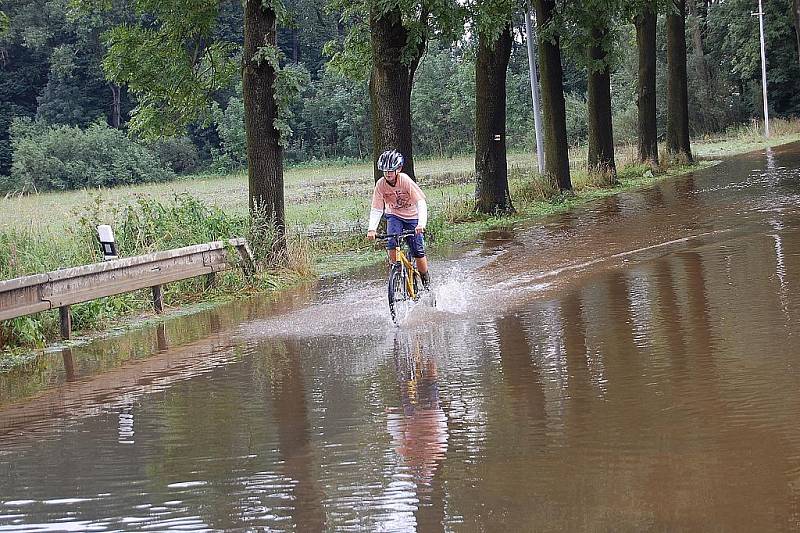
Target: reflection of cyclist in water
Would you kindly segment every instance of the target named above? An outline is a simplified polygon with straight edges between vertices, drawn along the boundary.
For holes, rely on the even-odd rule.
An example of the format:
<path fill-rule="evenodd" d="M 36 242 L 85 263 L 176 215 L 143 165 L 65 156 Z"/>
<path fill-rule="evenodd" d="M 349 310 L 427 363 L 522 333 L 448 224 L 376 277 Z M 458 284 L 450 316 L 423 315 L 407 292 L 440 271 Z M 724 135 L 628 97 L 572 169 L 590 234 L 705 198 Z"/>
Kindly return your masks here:
<path fill-rule="evenodd" d="M 401 340 L 396 338 L 394 349 L 398 382 L 400 389 L 401 409 L 396 409 L 389 413 L 387 423 L 394 447 L 411 470 L 418 486 L 430 486 L 436 468 L 446 455 L 448 435 L 447 430 L 447 417 L 439 402 L 439 394 L 435 358 L 423 356 L 421 346 L 417 343 L 412 350 L 410 346 L 404 346 Z"/>

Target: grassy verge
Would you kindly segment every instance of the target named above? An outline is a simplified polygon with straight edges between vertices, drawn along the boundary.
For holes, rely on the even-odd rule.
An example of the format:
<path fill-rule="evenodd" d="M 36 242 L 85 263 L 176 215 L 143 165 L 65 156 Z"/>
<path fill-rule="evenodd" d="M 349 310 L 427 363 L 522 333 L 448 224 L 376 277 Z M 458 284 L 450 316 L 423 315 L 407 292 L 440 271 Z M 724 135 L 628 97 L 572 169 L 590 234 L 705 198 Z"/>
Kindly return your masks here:
<path fill-rule="evenodd" d="M 262 263 L 270 264 L 272 237 L 269 221 L 247 216 L 247 178 L 241 174 L 221 177 L 200 177 L 167 183 L 93 191 L 76 191 L 0 199 L 0 280 L 99 261 L 93 228 L 99 223 L 113 224 L 123 256 L 129 256 L 236 236 L 248 237 Z M 516 214 L 498 217 L 475 214 L 473 207 L 474 181 L 472 157 L 418 161 L 418 179 L 429 199 L 431 217 L 426 237 L 434 254 L 437 247 L 469 240 L 484 231 L 569 210 L 574 206 L 709 165 L 708 160 L 800 139 L 800 121 L 772 123 L 773 137 L 766 142 L 755 128 L 741 128 L 723 136 L 694 140 L 693 151 L 702 159 L 696 166 L 652 169 L 635 163 L 635 146 L 617 146 L 618 183 L 612 185 L 586 172 L 586 148 L 575 148 L 570 152 L 574 195 L 560 196 L 534 171 L 535 157 L 527 152 L 509 155 L 509 181 Z M 344 166 L 332 165 L 289 170 L 286 174 L 286 197 L 290 252 L 279 267 L 268 267 L 252 282 L 233 271 L 220 275 L 214 288 L 206 288 L 203 280 L 191 280 L 167 285 L 164 296 L 166 306 L 175 308 L 221 301 L 278 289 L 313 276 L 344 271 L 381 260 L 384 253 L 363 238 L 368 201 L 372 186 L 370 164 Z M 32 358 L 32 352 L 58 337 L 58 312 L 46 312 L 0 323 L 0 370 L 19 365 Z M 75 331 L 98 331 L 127 319 L 128 323 L 140 323 L 152 316 L 149 291 L 140 291 L 72 306 Z"/>

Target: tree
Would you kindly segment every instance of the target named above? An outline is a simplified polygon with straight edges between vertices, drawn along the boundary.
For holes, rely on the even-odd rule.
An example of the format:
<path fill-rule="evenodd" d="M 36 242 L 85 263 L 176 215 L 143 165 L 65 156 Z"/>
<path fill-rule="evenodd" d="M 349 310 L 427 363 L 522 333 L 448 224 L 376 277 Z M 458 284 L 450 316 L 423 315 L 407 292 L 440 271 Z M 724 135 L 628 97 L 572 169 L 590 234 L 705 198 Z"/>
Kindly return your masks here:
<path fill-rule="evenodd" d="M 318 79 L 323 75 L 326 59 L 322 52 L 325 43 L 336 38 L 338 13 L 334 10 L 327 9 L 327 0 L 295 0 L 287 3 L 287 16 L 282 18 L 277 37 L 278 45 L 292 63 L 305 65 L 314 80 Z"/>
<path fill-rule="evenodd" d="M 26 0 L 6 0 L 1 7 L 9 17 L 5 35 L 0 35 L 0 136 L 0 176 L 10 172 L 11 156 L 9 128 L 14 116 L 38 117 L 51 123 L 87 126 L 101 117 L 108 119 L 110 107 L 106 81 L 99 66 L 104 52 L 99 42 L 100 27 L 107 19 L 103 17 L 80 17 L 67 0 L 44 2 L 30 2 Z M 123 5 L 119 5 L 115 16 L 124 17 L 126 13 Z"/>
<path fill-rule="evenodd" d="M 233 43 L 214 39 L 214 31 L 219 16 L 220 2 L 201 0 L 136 0 L 137 11 L 148 16 L 148 24 L 117 26 L 107 34 L 108 53 L 103 65 L 112 80 L 126 84 L 140 102 L 132 114 L 131 130 L 144 136 L 168 136 L 183 132 L 188 124 L 206 121 L 211 118 L 213 94 L 230 86 L 236 71 L 235 55 L 237 48 Z M 249 201 L 252 212 L 270 221 L 278 235 L 275 244 L 279 250 L 284 244 L 285 223 L 283 182 L 282 135 L 287 130 L 278 113 L 285 101 L 275 99 L 281 83 L 280 53 L 276 45 L 276 22 L 283 9 L 279 1 L 246 0 L 244 12 L 244 47 L 241 60 L 248 163 Z M 298 88 L 289 80 L 284 80 L 282 97 Z"/>
<path fill-rule="evenodd" d="M 667 152 L 669 157 L 678 159 L 687 162 L 692 162 L 689 134 L 687 58 L 685 34 L 686 0 L 672 0 L 672 6 L 667 15 L 667 53 L 668 69 L 667 92 Z"/>
<path fill-rule="evenodd" d="M 567 36 L 567 49 L 580 65 L 585 67 L 587 76 L 587 91 L 588 169 L 590 173 L 596 173 L 605 176 L 609 183 L 616 182 L 616 167 L 614 157 L 614 143 L 611 100 L 611 77 L 612 67 L 616 61 L 616 44 L 618 40 L 617 21 L 622 18 L 624 6 L 622 0 L 585 0 L 578 3 L 567 3 L 563 9 L 563 30 Z"/>
<path fill-rule="evenodd" d="M 474 150 L 475 106 L 475 74 L 474 47 L 468 42 L 452 47 L 438 41 L 433 41 L 428 44 L 424 58 L 416 72 L 412 102 L 412 119 L 415 153 L 435 154 L 441 157 L 455 153 L 470 153 Z"/>
<path fill-rule="evenodd" d="M 437 35 L 442 41 L 451 41 L 464 31 L 463 8 L 455 0 L 412 0 L 408 1 L 390 0 L 335 0 L 334 6 L 343 9 L 343 17 L 350 25 L 343 43 L 329 43 L 327 53 L 332 56 L 331 66 L 354 79 L 369 79 L 374 162 L 383 150 L 398 149 L 405 157 L 404 171 L 414 178 L 411 112 L 411 92 L 416 71 L 431 35 Z M 377 182 L 381 174 L 374 165 L 374 177 Z"/>
<path fill-rule="evenodd" d="M 545 172 L 552 184 L 561 191 L 572 190 L 569 167 L 566 125 L 566 113 L 564 95 L 559 34 L 555 26 L 556 0 L 533 0 L 536 16 L 538 44 L 544 130 L 545 158 Z"/>
<path fill-rule="evenodd" d="M 476 63 L 476 147 L 475 158 L 476 186 L 475 195 L 477 212 L 492 214 L 513 212 L 508 183 L 506 147 L 506 76 L 511 52 L 512 40 L 510 23 L 507 23 L 498 35 L 478 30 L 478 51 Z"/>
<path fill-rule="evenodd" d="M 634 18 L 638 53 L 638 60 L 637 95 L 636 102 L 638 110 L 637 130 L 638 144 L 638 155 L 639 161 L 655 167 L 658 163 L 657 126 L 656 111 L 656 31 L 657 9 L 655 0 L 645 0 Z"/>
<path fill-rule="evenodd" d="M 282 146 L 280 140 L 280 133 L 277 128 L 278 110 L 275 97 L 276 73 L 279 68 L 276 44 L 276 15 L 275 10 L 264 6 L 261 0 L 247 0 L 245 7 L 244 30 L 244 46 L 242 63 L 243 92 L 245 115 L 245 126 L 247 139 L 248 173 L 251 210 L 258 211 L 273 221 L 277 232 L 279 248 L 284 246 L 285 224 L 283 178 Z"/>
<path fill-rule="evenodd" d="M 188 124 L 209 119 L 213 92 L 229 87 L 236 74 L 236 64 L 233 58 L 236 48 L 232 43 L 214 40 L 212 35 L 219 12 L 218 2 L 199 0 L 135 0 L 135 10 L 148 19 L 146 23 L 116 25 L 105 34 L 106 54 L 102 64 L 110 80 L 126 85 L 136 97 L 139 104 L 131 112 L 130 127 L 133 133 L 146 137 L 171 136 L 183 132 Z M 103 0 L 86 0 L 93 3 Z"/>
<path fill-rule="evenodd" d="M 795 34 L 797 42 L 797 46 L 798 56 L 800 59 L 800 0 L 792 0 L 792 9 L 793 19 L 795 30 Z"/>
<path fill-rule="evenodd" d="M 733 118 L 737 120 L 746 120 L 751 117 L 760 117 L 762 110 L 759 26 L 750 14 L 753 10 L 753 0 L 727 0 L 710 5 L 707 20 L 708 32 L 706 36 L 709 65 L 719 65 L 719 75 L 728 91 L 714 99 L 727 109 L 734 109 Z M 797 87 L 800 76 L 800 64 L 797 60 L 796 32 L 792 27 L 793 17 L 789 15 L 793 5 L 791 0 L 771 0 L 763 3 L 767 62 L 768 94 L 771 116 L 796 116 L 800 111 L 800 92 Z"/>
<path fill-rule="evenodd" d="M 413 40 L 409 31 L 403 24 L 403 16 L 399 5 L 394 4 L 387 10 L 382 9 L 382 4 L 372 1 L 370 5 L 369 17 L 372 57 L 372 64 L 369 82 L 372 122 L 373 144 L 373 161 L 377 161 L 378 157 L 383 150 L 392 149 L 399 150 L 405 157 L 404 171 L 415 180 L 413 155 L 411 115 L 411 93 L 414 75 L 425 48 L 425 41 L 420 35 Z M 419 24 L 424 24 L 428 12 L 422 11 Z M 374 164 L 375 181 L 381 178 L 381 173 Z"/>
<path fill-rule="evenodd" d="M 601 6 L 589 6 L 587 14 L 591 15 L 589 26 L 589 42 L 587 48 L 588 86 L 588 168 L 590 172 L 608 175 L 612 183 L 616 181 L 616 169 L 614 157 L 614 142 L 611 111 L 611 68 L 610 53 L 613 35 L 609 27 L 611 14 Z"/>
<path fill-rule="evenodd" d="M 696 0 L 687 0 L 686 5 L 691 22 L 691 31 L 693 47 L 693 53 L 695 57 L 695 66 L 697 78 L 703 83 L 704 95 L 708 100 L 709 92 L 711 85 L 710 73 L 706 63 L 703 44 L 702 27 L 703 23 L 701 14 L 697 6 Z"/>

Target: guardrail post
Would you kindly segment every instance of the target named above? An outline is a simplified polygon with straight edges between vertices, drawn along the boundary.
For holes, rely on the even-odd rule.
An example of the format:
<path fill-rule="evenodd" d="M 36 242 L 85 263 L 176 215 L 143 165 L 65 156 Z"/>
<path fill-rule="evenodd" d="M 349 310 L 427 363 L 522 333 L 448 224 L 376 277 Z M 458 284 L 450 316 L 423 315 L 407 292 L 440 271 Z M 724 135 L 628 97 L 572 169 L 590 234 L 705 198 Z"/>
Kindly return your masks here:
<path fill-rule="evenodd" d="M 163 297 L 161 285 L 156 285 L 152 287 L 153 301 L 154 309 L 157 314 L 163 314 Z"/>
<path fill-rule="evenodd" d="M 59 307 L 60 323 L 60 330 L 61 336 L 63 340 L 69 340 L 71 336 L 71 332 L 72 324 L 70 306 L 65 306 Z"/>
<path fill-rule="evenodd" d="M 237 247 L 237 251 L 239 254 L 241 261 L 243 273 L 248 277 L 254 275 L 256 270 L 255 262 L 253 254 L 247 242 L 243 242 L 243 244 Z"/>
<path fill-rule="evenodd" d="M 207 274 L 205 278 L 205 289 L 208 290 L 212 288 L 213 288 L 215 281 L 215 274 L 216 273 L 212 272 L 208 274 Z"/>

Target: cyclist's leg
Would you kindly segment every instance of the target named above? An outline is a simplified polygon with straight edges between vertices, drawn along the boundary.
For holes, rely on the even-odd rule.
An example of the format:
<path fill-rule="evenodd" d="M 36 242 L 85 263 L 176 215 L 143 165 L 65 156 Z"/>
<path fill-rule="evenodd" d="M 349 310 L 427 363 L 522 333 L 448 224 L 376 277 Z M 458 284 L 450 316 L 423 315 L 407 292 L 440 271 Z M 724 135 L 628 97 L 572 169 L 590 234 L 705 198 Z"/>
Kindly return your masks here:
<path fill-rule="evenodd" d="M 387 234 L 392 234 L 401 233 L 404 227 L 402 219 L 393 215 L 386 215 L 387 225 Z M 393 264 L 397 261 L 396 253 L 397 243 L 397 238 L 391 238 L 387 240 L 386 246 L 389 257 L 390 263 Z"/>
<path fill-rule="evenodd" d="M 426 289 L 429 288 L 430 282 L 430 275 L 428 271 L 428 263 L 424 246 L 424 238 L 422 234 L 419 234 L 409 239 L 409 242 L 411 246 L 411 253 L 415 260 L 417 270 L 419 271 L 423 284 Z"/>

